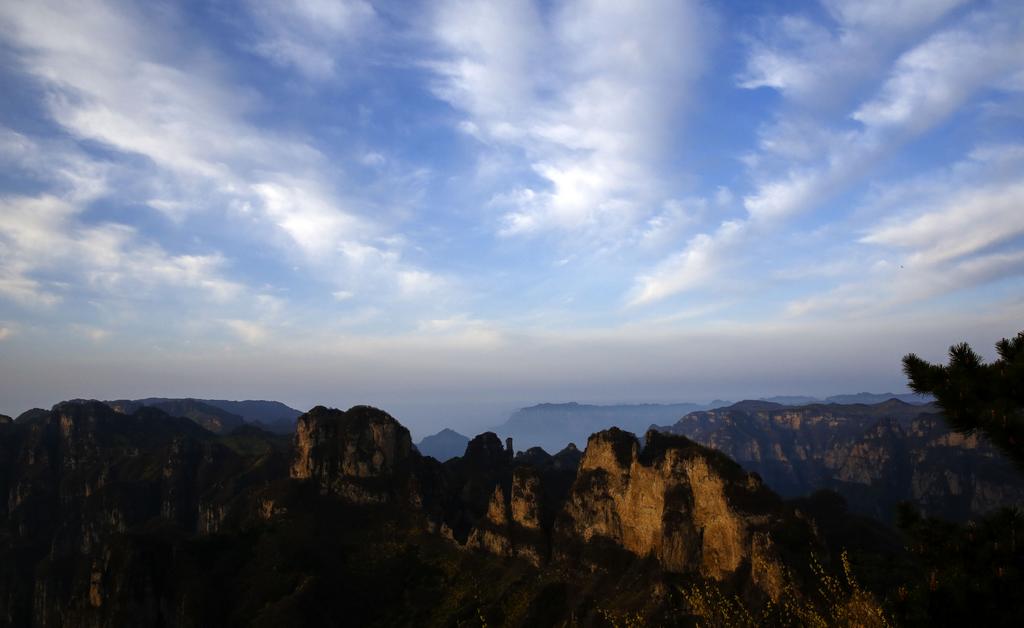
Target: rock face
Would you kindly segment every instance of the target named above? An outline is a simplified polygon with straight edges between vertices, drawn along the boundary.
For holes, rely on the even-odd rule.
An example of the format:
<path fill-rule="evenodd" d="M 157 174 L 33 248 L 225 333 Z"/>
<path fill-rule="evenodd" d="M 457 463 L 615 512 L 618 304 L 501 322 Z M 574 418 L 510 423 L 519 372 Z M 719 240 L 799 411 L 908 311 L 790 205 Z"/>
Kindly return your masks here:
<path fill-rule="evenodd" d="M 793 407 L 764 402 L 743 402 L 727 408 L 688 414 L 671 427 L 657 428 L 663 432 L 682 435 L 722 452 L 762 476 L 767 484 L 787 497 L 806 495 L 821 488 L 831 488 L 845 497 L 855 511 L 888 521 L 894 516 L 897 502 L 912 501 L 929 514 L 955 520 L 965 520 L 1002 506 L 1018 504 L 1024 499 L 1024 479 L 990 446 L 976 437 L 967 438 L 950 433 L 934 406 L 910 405 L 894 399 L 877 405 L 822 404 Z"/>
<path fill-rule="evenodd" d="M 407 431 L 390 416 L 373 408 L 357 407 L 346 412 L 318 407 L 298 419 L 290 477 L 314 483 L 321 492 L 364 504 L 398 501 L 439 506 L 423 510 L 427 525 L 446 532 L 458 546 L 506 557 L 518 557 L 538 566 L 557 559 L 602 559 L 587 548 L 613 546 L 634 556 L 655 558 L 666 570 L 720 580 L 742 579 L 769 596 L 777 597 L 783 580 L 773 536 L 784 524 L 801 529 L 804 541 L 812 542 L 810 532 L 785 509 L 780 499 L 759 481 L 720 454 L 683 438 L 648 432 L 643 450 L 634 435 L 615 428 L 591 436 L 582 455 L 573 445 L 553 456 L 536 447 L 513 456 L 512 444 L 489 432 L 471 439 L 463 456 L 439 466 L 413 452 Z"/>
<path fill-rule="evenodd" d="M 59 403 L 50 411 L 31 411 L 14 423 L 0 424 L 0 565 L 0 626 L 108 626 L 162 623 L 157 599 L 145 599 L 161 587 L 162 538 L 200 537 L 216 533 L 230 516 L 238 516 L 239 498 L 250 489 L 285 473 L 285 452 L 262 440 L 260 446 L 235 440 L 232 445 L 251 449 L 243 455 L 188 419 L 174 418 L 155 408 L 142 407 L 130 414 L 122 414 L 95 400 Z"/>
<path fill-rule="evenodd" d="M 781 579 L 770 575 L 782 572 L 778 559 L 772 552 L 771 534 L 787 519 L 780 499 L 763 486 L 756 476 L 744 473 L 735 463 L 684 438 L 667 436 L 651 431 L 645 436 L 646 445 L 642 451 L 635 436 L 614 428 L 591 436 L 559 526 L 560 537 L 579 540 L 584 544 L 615 544 L 636 555 L 656 557 L 666 570 L 692 573 L 718 580 L 727 580 L 742 572 L 756 575 L 752 581 L 775 599 L 781 591 Z"/>
<path fill-rule="evenodd" d="M 294 456 L 289 475 L 295 479 L 311 479 L 325 492 L 333 493 L 357 503 L 383 502 L 391 499 L 410 470 L 413 449 L 409 431 L 386 412 L 367 406 L 357 406 L 345 411 L 318 406 L 298 418 L 294 440 Z"/>

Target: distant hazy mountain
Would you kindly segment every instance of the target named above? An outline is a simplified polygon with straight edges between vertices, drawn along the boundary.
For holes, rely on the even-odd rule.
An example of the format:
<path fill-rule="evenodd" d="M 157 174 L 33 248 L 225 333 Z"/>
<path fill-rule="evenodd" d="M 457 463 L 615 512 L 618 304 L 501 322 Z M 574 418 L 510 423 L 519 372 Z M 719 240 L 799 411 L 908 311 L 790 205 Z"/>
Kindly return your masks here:
<path fill-rule="evenodd" d="M 763 398 L 759 400 L 793 406 L 834 403 L 839 404 L 878 404 L 894 398 L 906 403 L 916 405 L 923 405 L 933 402 L 934 398 L 930 395 L 922 395 L 911 393 L 875 393 L 862 392 L 854 394 L 844 394 L 834 395 L 823 399 L 810 396 L 794 395 L 787 396 L 783 395 Z"/>
<path fill-rule="evenodd" d="M 206 399 L 144 398 L 146 399 L 109 401 L 105 403 L 123 413 L 130 414 L 140 407 L 155 407 L 170 415 L 188 418 L 216 433 L 226 433 L 245 423 L 251 423 L 275 433 L 286 433 L 294 431 L 295 422 L 301 412 L 276 401 L 251 400 L 241 401 Z"/>
<path fill-rule="evenodd" d="M 470 440 L 469 438 L 453 430 L 446 428 L 435 434 L 425 437 L 416 446 L 421 454 L 432 457 L 442 462 L 463 455 Z"/>
<path fill-rule="evenodd" d="M 817 403 L 821 403 L 822 400 L 814 397 L 795 395 L 780 395 L 778 396 L 766 397 L 759 399 L 762 401 L 781 404 L 782 405 L 805 405 Z"/>
<path fill-rule="evenodd" d="M 493 430 L 502 437 L 513 437 L 515 449 L 522 451 L 537 445 L 549 452 L 560 451 L 569 443 L 583 444 L 591 434 L 614 426 L 642 435 L 651 424 L 672 422 L 691 412 L 729 405 L 728 401 L 717 401 L 709 404 L 684 403 L 670 404 L 592 405 L 572 402 L 556 404 L 546 403 L 523 408 L 512 414 L 507 421 Z"/>
<path fill-rule="evenodd" d="M 297 418 L 303 413 L 278 401 L 262 400 L 231 401 L 227 400 L 201 400 L 206 403 L 240 416 L 247 422 L 258 424 L 272 432 L 293 432 Z"/>
<path fill-rule="evenodd" d="M 911 393 L 898 394 L 890 393 L 884 393 L 880 394 L 864 392 L 853 394 L 847 394 L 830 396 L 824 400 L 828 403 L 845 404 L 878 404 L 893 399 L 897 399 L 902 402 L 914 405 L 923 405 L 928 404 L 934 401 L 934 397 L 930 395 L 922 395 Z"/>

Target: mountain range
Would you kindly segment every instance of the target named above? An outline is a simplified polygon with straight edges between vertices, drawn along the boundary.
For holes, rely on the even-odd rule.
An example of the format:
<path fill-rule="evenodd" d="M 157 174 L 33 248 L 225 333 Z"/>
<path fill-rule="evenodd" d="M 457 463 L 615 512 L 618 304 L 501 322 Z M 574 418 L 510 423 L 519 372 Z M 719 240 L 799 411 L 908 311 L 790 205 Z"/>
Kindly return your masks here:
<path fill-rule="evenodd" d="M 635 611 L 656 624 L 688 617 L 668 592 L 707 581 L 762 607 L 772 600 L 801 599 L 802 583 L 811 579 L 811 551 L 833 566 L 830 538 L 755 478 L 723 455 L 679 437 L 649 433 L 642 449 L 634 435 L 614 428 L 589 437 L 585 452 L 571 446 L 552 456 L 537 448 L 515 454 L 491 432 L 472 438 L 463 455 L 444 463 L 416 452 L 407 429 L 381 410 L 359 405 L 346 411 L 317 407 L 299 417 L 293 439 L 245 425 L 223 435 L 145 404 L 126 414 L 100 402 L 75 400 L 0 425 L 0 591 L 0 626 L 65 626 L 496 625 L 544 626 L 574 622 L 593 626 Z M 865 538 L 878 531 L 864 522 Z"/>
<path fill-rule="evenodd" d="M 868 405 L 882 403 L 891 399 L 895 399 L 913 405 L 925 405 L 930 403 L 934 400 L 931 395 L 912 393 L 879 393 L 862 392 L 853 394 L 840 394 L 827 397 L 823 399 L 809 396 L 776 396 L 759 399 L 765 401 L 788 405 L 835 404 L 864 404 Z"/>
<path fill-rule="evenodd" d="M 0 423 L 0 626 L 397 626 L 734 625 L 738 616 L 762 625 L 889 625 L 888 616 L 912 623 L 954 625 L 993 614 L 1011 622 L 1021 605 L 1012 594 L 1022 586 L 1013 515 L 998 515 L 962 529 L 951 523 L 930 524 L 915 508 L 900 506 L 904 532 L 848 510 L 841 494 L 828 489 L 788 500 L 768 483 L 794 478 L 780 458 L 763 474 L 744 468 L 724 453 L 736 435 L 750 435 L 756 447 L 802 455 L 824 450 L 824 470 L 834 473 L 827 442 L 872 422 L 837 468 L 855 485 L 859 473 L 903 473 L 897 458 L 952 460 L 921 506 L 962 499 L 989 458 L 986 446 L 945 432 L 932 409 L 891 401 L 877 406 L 792 407 L 759 400 L 685 415 L 678 430 L 700 425 L 717 450 L 667 429 L 647 431 L 642 439 L 615 426 L 591 434 L 582 449 L 570 444 L 552 455 L 537 446 L 518 451 L 491 431 L 470 439 L 461 455 L 443 462 L 418 452 L 407 429 L 384 411 L 361 405 L 345 411 L 318 406 L 298 417 L 293 435 L 278 435 L 247 423 L 220 434 L 149 404 L 125 407 L 77 399 Z M 907 450 L 874 446 L 894 425 L 911 435 Z M 1011 478 L 986 475 L 986 489 L 1016 487 Z M 779 437 L 762 445 L 758 425 L 776 425 Z M 984 555 L 977 569 L 962 561 Z"/>
<path fill-rule="evenodd" d="M 705 404 L 685 402 L 669 404 L 634 404 L 600 405 L 575 403 L 544 403 L 522 408 L 516 411 L 502 424 L 493 428 L 494 432 L 504 437 L 512 437 L 517 445 L 525 448 L 537 446 L 553 452 L 570 443 L 583 443 L 590 434 L 613 426 L 642 435 L 649 426 L 670 423 L 691 412 L 712 410 L 732 405 L 730 401 L 716 400 Z M 928 395 L 860 392 L 862 393 L 835 395 L 822 399 L 806 396 L 778 396 L 760 400 L 787 405 L 848 404 L 877 404 L 894 398 L 912 405 L 923 405 L 932 401 Z"/>
<path fill-rule="evenodd" d="M 172 416 L 183 417 L 192 420 L 214 433 L 226 433 L 246 423 L 253 424 L 276 433 L 290 433 L 294 430 L 295 420 L 303 413 L 278 401 L 250 400 L 240 401 L 209 399 L 175 398 L 143 398 L 145 399 L 107 401 L 106 403 L 116 410 L 128 414 L 141 407 L 155 407 Z"/>
<path fill-rule="evenodd" d="M 767 484 L 784 496 L 795 497 L 826 487 L 843 495 L 853 510 L 891 522 L 899 502 L 910 501 L 929 514 L 952 520 L 963 521 L 998 508 L 1024 503 L 1024 478 L 989 444 L 977 435 L 967 436 L 950 433 L 935 405 L 912 405 L 894 398 L 877 404 L 818 404 L 787 406 L 764 401 L 748 401 L 713 410 L 689 413 L 671 426 L 653 427 L 665 433 L 682 435 L 720 451 L 761 476 Z"/>

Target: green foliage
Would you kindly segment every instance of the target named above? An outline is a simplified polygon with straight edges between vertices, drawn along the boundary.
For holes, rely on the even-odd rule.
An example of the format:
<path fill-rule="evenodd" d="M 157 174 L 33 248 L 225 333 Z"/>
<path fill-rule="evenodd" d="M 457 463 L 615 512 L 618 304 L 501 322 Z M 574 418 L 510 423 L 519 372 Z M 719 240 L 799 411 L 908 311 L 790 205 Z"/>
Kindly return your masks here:
<path fill-rule="evenodd" d="M 903 358 L 903 368 L 913 392 L 933 394 L 951 429 L 960 433 L 969 434 L 979 431 L 1024 471 L 1024 331 L 1011 339 L 1003 339 L 996 344 L 999 359 L 986 365 L 966 342 L 949 348 L 949 363 L 945 365 L 932 364 L 911 353 Z"/>
<path fill-rule="evenodd" d="M 761 626 L 809 626 L 825 628 L 833 626 L 858 626 L 868 628 L 888 628 L 894 624 L 873 597 L 861 587 L 853 575 L 846 551 L 841 556 L 843 572 L 840 577 L 829 573 L 812 554 L 810 567 L 816 581 L 813 589 L 802 591 L 790 585 L 779 600 L 766 603 L 759 611 L 755 611 L 738 596 L 724 594 L 718 585 L 710 582 L 685 588 L 682 592 L 692 614 L 699 617 L 698 626 L 710 628 L 755 628 Z"/>

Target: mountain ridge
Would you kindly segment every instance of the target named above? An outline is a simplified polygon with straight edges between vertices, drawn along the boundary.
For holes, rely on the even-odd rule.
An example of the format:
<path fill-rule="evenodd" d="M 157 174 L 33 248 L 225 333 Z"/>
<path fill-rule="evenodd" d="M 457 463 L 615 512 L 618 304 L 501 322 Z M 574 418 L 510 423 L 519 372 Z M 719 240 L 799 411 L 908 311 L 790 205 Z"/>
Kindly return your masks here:
<path fill-rule="evenodd" d="M 294 430 L 295 420 L 303 413 L 278 401 L 258 400 L 250 400 L 238 401 L 217 399 L 149 397 L 131 400 L 127 399 L 103 402 L 116 408 L 120 408 L 129 413 L 139 406 L 150 406 L 162 409 L 175 416 L 185 416 L 215 432 L 229 432 L 245 423 L 254 424 L 272 432 L 281 433 L 289 433 Z"/>
<path fill-rule="evenodd" d="M 683 435 L 723 452 L 764 478 L 765 482 L 786 497 L 797 497 L 821 488 L 835 489 L 848 500 L 852 510 L 886 521 L 892 521 L 898 503 L 908 501 L 923 509 L 925 513 L 961 522 L 1002 506 L 1011 506 L 1024 502 L 1024 480 L 1012 471 L 1011 465 L 981 438 L 950 433 L 935 405 L 913 405 L 894 398 L 875 404 L 816 404 L 787 406 L 761 401 L 745 401 L 715 410 L 690 413 L 671 425 L 652 428 L 663 432 Z"/>

